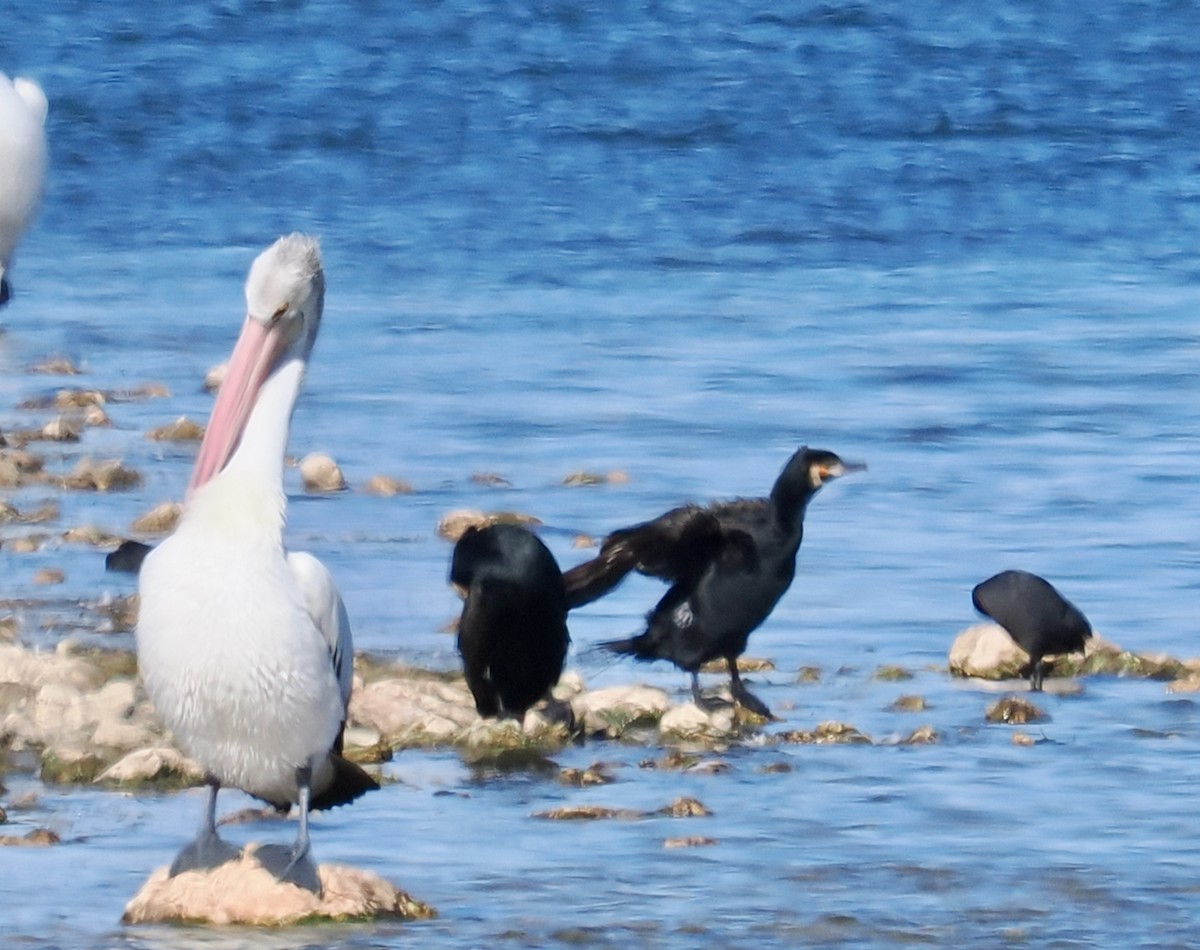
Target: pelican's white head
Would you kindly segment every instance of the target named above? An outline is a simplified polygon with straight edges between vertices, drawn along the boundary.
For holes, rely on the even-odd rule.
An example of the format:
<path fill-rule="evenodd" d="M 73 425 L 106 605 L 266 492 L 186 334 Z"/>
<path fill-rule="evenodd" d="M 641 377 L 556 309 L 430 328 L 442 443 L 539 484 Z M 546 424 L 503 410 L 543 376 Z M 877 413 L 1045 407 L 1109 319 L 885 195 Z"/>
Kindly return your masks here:
<path fill-rule="evenodd" d="M 188 490 L 195 490 L 220 472 L 235 452 L 264 383 L 278 368 L 293 361 L 306 362 L 316 337 L 323 311 L 324 277 L 317 240 L 297 232 L 277 240 L 253 261 L 245 286 L 247 311 L 240 337 L 235 346 L 198 455 Z"/>

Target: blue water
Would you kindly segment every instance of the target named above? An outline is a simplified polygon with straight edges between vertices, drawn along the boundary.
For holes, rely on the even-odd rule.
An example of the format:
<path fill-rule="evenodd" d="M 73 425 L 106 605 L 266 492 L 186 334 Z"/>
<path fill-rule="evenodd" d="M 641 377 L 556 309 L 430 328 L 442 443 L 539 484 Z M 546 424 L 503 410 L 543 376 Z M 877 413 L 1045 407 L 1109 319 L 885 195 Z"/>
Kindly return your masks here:
<path fill-rule="evenodd" d="M 582 559 L 570 539 L 639 521 L 683 500 L 765 493 L 787 455 L 805 441 L 871 466 L 824 491 L 810 509 L 798 581 L 749 647 L 777 664 L 754 687 L 795 728 L 840 718 L 883 740 L 930 721 L 944 737 L 937 747 L 734 747 L 725 774 L 698 776 L 638 769 L 656 750 L 597 744 L 563 753 L 560 765 L 615 761 L 619 784 L 580 792 L 539 776 L 477 777 L 451 753 L 403 754 L 387 769 L 402 782 L 316 822 L 318 857 L 369 865 L 440 908 L 436 923 L 271 936 L 269 946 L 851 945 L 1187 945 L 1194 935 L 1200 854 L 1190 817 L 1200 771 L 1200 711 L 1155 683 L 1090 679 L 1081 697 L 1047 698 L 1046 744 L 1019 749 L 981 717 L 989 696 L 941 672 L 954 633 L 973 620 L 969 588 L 996 570 L 1017 565 L 1050 576 L 1107 637 L 1129 648 L 1193 655 L 1198 590 L 1200 271 L 1193 249 L 1200 229 L 1200 14 L 1188 3 L 1134 2 L 1051 8 L 1029 3 L 580 4 L 162 3 L 22 4 L 5 14 L 0 70 L 36 76 L 49 95 L 52 177 L 40 218 L 19 251 L 0 341 L 0 431 L 46 420 L 16 405 L 63 383 L 25 370 L 50 352 L 70 356 L 87 370 L 75 383 L 111 390 L 162 381 L 170 398 L 109 405 L 115 428 L 89 431 L 82 445 L 49 448 L 52 468 L 67 470 L 80 455 L 121 456 L 147 478 L 126 496 L 63 496 L 61 526 L 94 522 L 115 530 L 185 485 L 192 450 L 146 442 L 143 431 L 181 415 L 206 416 L 203 371 L 226 356 L 242 313 L 241 284 L 250 259 L 279 233 L 300 228 L 321 236 L 329 284 L 323 332 L 293 426 L 292 451 L 333 453 L 355 487 L 380 472 L 411 480 L 413 496 L 305 498 L 293 477 L 290 537 L 334 568 L 363 648 L 446 669 L 456 661 L 442 626 L 456 611 L 436 519 L 458 506 L 529 511 L 564 565 Z M 44 852 L 4 851 L 0 892 L 14 946 L 179 946 L 183 935 L 117 926 L 122 903 L 192 829 L 200 799 L 46 789 L 28 820 L 56 826 L 67 843 Z M 48 645 L 64 634 L 72 603 L 130 590 L 88 548 L 54 544 L 31 556 L 0 551 L 7 597 L 47 597 L 31 578 L 40 566 L 66 570 L 48 628 L 32 622 L 25 638 Z M 572 618 L 576 666 L 593 685 L 643 680 L 683 694 L 682 673 L 601 660 L 587 646 L 634 630 L 661 588 L 640 578 Z M 685 792 L 715 811 L 706 821 L 550 826 L 530 814 L 565 801 L 655 808 Z M 624 470 L 628 485 L 563 488 L 566 473 Z M 932 708 L 916 718 L 885 711 L 900 691 L 924 694 Z M 708 834 L 717 846 L 666 852 L 663 837 Z M 242 946 L 258 936 L 194 934 L 196 946 Z M 872 680 L 883 663 L 916 671 L 909 684 Z M 511 489 L 473 484 L 478 471 L 503 474 Z M 823 669 L 817 686 L 794 683 L 805 664 Z M 50 496 L 29 488 L 10 496 L 22 508 Z"/>

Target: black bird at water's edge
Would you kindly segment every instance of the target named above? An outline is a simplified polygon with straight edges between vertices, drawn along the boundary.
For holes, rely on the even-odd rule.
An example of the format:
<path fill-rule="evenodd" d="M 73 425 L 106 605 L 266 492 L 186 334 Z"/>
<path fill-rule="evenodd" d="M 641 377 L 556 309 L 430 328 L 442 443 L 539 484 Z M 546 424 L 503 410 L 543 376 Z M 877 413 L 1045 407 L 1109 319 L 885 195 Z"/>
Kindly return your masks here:
<path fill-rule="evenodd" d="M 1006 570 L 976 585 L 972 592 L 972 602 L 977 611 L 989 617 L 1006 630 L 1015 642 L 1029 654 L 1029 664 L 1021 670 L 1021 675 L 1029 677 L 1032 691 L 1041 691 L 1044 675 L 1044 655 L 1082 651 L 1086 640 L 1092 636 L 1092 629 L 1084 614 L 1073 604 L 1064 598 L 1049 582 L 1037 575 L 1021 570 Z"/>
<path fill-rule="evenodd" d="M 560 677 L 568 648 L 567 603 L 562 574 L 554 557 L 542 541 L 526 528 L 508 524 L 496 524 L 481 528 L 469 527 L 457 542 L 452 555 L 450 581 L 465 598 L 458 633 L 458 648 L 463 661 L 465 675 L 479 714 L 484 717 L 507 715 L 522 720 L 526 711 L 549 693 Z"/>
<path fill-rule="evenodd" d="M 666 580 L 672 585 L 647 617 L 646 631 L 637 636 L 601 644 L 608 650 L 643 660 L 667 659 L 691 674 L 693 697 L 699 706 L 713 705 L 701 697 L 697 673 L 703 664 L 720 657 L 727 661 L 734 700 L 761 717 L 773 718 L 768 707 L 743 685 L 736 660 L 745 650 L 749 635 L 766 619 L 794 579 L 796 558 L 803 536 L 803 520 L 808 502 L 825 483 L 867 466 L 846 462 L 830 451 L 802 447 L 787 461 L 768 497 L 678 507 L 653 520 L 613 532 L 602 543 L 598 556 L 564 573 L 569 606 L 573 607 L 591 602 L 613 589 L 632 571 Z"/>

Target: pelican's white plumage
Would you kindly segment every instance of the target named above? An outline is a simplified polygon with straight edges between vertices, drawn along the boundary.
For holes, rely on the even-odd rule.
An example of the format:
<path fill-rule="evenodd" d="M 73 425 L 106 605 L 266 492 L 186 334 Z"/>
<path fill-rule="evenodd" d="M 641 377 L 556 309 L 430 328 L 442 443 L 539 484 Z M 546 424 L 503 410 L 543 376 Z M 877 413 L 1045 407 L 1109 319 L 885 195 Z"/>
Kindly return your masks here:
<path fill-rule="evenodd" d="M 35 215 L 43 193 L 47 162 L 47 152 L 44 128 L 48 107 L 46 96 L 35 81 L 21 76 L 11 80 L 0 72 L 0 304 L 8 299 L 7 271 L 18 243 Z"/>
<path fill-rule="evenodd" d="M 211 825 L 217 787 L 234 786 L 277 805 L 301 804 L 301 831 L 287 868 L 307 855 L 307 809 L 347 802 L 374 785 L 369 776 L 337 756 L 350 690 L 352 647 L 347 612 L 328 571 L 312 555 L 286 552 L 283 543 L 286 501 L 281 474 L 291 416 L 322 314 L 324 281 L 316 242 L 300 234 L 281 238 L 254 261 L 246 285 L 247 315 L 197 458 L 183 513 L 174 533 L 146 557 L 139 574 L 140 612 L 136 635 L 140 671 L 153 704 L 184 747 L 205 768 L 212 790 L 206 824 L 198 840 L 177 859 L 175 870 L 212 866 L 232 856 Z"/>

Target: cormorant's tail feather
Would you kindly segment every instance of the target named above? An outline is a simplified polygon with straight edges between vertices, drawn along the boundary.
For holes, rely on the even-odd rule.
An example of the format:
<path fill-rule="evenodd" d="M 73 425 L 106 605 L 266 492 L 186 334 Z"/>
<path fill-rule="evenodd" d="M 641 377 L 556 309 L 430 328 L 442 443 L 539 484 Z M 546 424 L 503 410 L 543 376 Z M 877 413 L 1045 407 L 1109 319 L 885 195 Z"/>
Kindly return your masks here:
<path fill-rule="evenodd" d="M 610 541 L 602 546 L 597 556 L 564 572 L 563 579 L 566 590 L 568 609 L 572 609 L 595 601 L 615 588 L 637 566 L 638 560 L 627 544 Z"/>
<path fill-rule="evenodd" d="M 330 785 L 319 794 L 313 796 L 310 806 L 312 810 L 322 810 L 350 803 L 368 791 L 378 789 L 380 784 L 358 765 L 335 753 L 330 753 L 330 761 L 334 770 L 334 775 Z"/>

